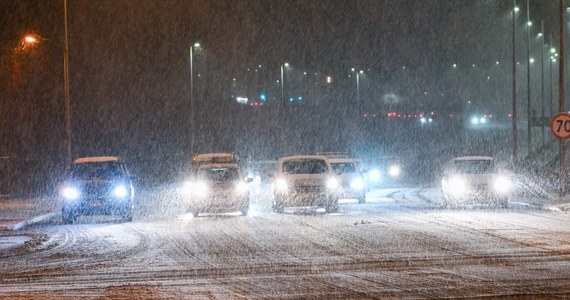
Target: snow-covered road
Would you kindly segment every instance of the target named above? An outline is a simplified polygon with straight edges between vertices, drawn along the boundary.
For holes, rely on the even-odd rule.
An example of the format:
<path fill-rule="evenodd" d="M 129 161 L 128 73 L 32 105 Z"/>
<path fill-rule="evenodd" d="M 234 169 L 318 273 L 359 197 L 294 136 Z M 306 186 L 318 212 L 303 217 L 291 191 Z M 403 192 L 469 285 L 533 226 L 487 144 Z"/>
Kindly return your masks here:
<path fill-rule="evenodd" d="M 76 225 L 43 225 L 26 229 L 32 237 L 22 249 L 0 253 L 0 298 L 133 298 L 218 299 L 321 298 L 325 299 L 372 298 L 455 298 L 517 295 L 526 296 L 570 297 L 570 212 L 538 210 L 527 207 L 494 210 L 487 208 L 443 210 L 430 203 L 430 191 L 417 189 L 376 190 L 367 204 L 343 203 L 339 214 L 328 214 L 306 210 L 291 210 L 284 214 L 272 213 L 268 201 L 257 201 L 251 215 L 246 217 L 235 214 L 213 215 L 195 218 L 171 206 L 168 211 L 178 213 L 171 215 L 149 210 L 150 203 L 165 205 L 164 200 L 155 199 L 142 205 L 135 222 L 122 224 L 106 219 L 86 218 Z"/>

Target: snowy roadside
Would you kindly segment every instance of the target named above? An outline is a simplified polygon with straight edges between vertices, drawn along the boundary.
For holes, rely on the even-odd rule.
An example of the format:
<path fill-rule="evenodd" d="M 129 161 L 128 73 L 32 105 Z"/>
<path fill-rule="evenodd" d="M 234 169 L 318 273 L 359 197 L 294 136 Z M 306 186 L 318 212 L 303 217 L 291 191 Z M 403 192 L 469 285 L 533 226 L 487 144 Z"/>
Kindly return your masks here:
<path fill-rule="evenodd" d="M 23 199 L 8 199 L 2 198 L 0 201 L 0 251 L 6 251 L 20 248 L 24 244 L 33 238 L 26 233 L 19 231 L 29 226 L 36 224 L 50 222 L 56 222 L 60 219 L 59 204 L 56 200 L 47 198 Z"/>
<path fill-rule="evenodd" d="M 0 199 L 0 231 L 15 230 L 19 230 L 31 225 L 48 221 L 58 217 L 59 204 L 56 200 L 48 198 L 34 198 L 32 199 Z"/>

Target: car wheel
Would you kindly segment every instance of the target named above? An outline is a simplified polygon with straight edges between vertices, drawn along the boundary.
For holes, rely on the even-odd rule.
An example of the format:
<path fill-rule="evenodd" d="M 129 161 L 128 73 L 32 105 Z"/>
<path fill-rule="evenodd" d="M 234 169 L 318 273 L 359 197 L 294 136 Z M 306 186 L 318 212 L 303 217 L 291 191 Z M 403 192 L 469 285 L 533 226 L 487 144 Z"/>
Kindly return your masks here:
<path fill-rule="evenodd" d="M 62 220 L 63 224 L 72 224 L 76 221 L 76 217 L 75 214 L 72 209 L 66 208 L 62 208 Z"/>
<path fill-rule="evenodd" d="M 508 199 L 501 199 L 498 205 L 501 208 L 509 208 L 509 203 Z"/>
<path fill-rule="evenodd" d="M 325 210 L 328 213 L 335 213 L 339 211 L 339 206 L 338 201 L 339 200 L 335 199 L 331 201 L 326 205 Z"/>
<path fill-rule="evenodd" d="M 127 209 L 122 215 L 122 221 L 127 222 L 132 222 L 133 218 L 133 216 L 132 209 Z"/>
<path fill-rule="evenodd" d="M 283 213 L 284 211 L 284 207 L 282 203 L 277 203 L 279 202 L 275 201 L 273 203 L 273 211 L 276 213 Z"/>
<path fill-rule="evenodd" d="M 245 207 L 241 209 L 241 211 L 242 215 L 246 216 L 248 214 L 249 208 L 249 202 Z"/>

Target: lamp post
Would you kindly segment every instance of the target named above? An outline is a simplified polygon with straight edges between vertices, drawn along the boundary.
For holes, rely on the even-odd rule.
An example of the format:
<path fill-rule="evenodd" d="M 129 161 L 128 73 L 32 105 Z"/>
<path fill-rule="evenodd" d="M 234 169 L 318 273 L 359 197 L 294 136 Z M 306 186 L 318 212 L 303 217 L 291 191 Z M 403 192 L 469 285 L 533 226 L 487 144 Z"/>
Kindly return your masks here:
<path fill-rule="evenodd" d="M 195 107 L 194 94 L 193 89 L 194 91 L 193 76 L 193 54 L 194 48 L 198 49 L 200 47 L 200 43 L 196 42 L 190 47 L 189 52 L 190 79 L 190 145 L 189 147 L 190 155 L 194 154 L 195 129 Z"/>
<path fill-rule="evenodd" d="M 512 129 L 512 156 L 511 158 L 513 167 L 516 169 L 517 165 L 517 123 L 517 110 L 516 87 L 516 30 L 516 13 L 518 9 L 516 5 L 516 0 L 513 0 L 512 23 L 512 113 L 511 117 Z"/>
<path fill-rule="evenodd" d="M 544 97 L 545 93 L 544 82 L 544 22 L 542 19 L 541 24 L 541 31 L 539 35 L 539 36 L 541 40 L 541 116 L 543 120 L 545 116 L 545 101 Z M 545 129 L 542 123 L 541 126 L 541 133 L 542 145 L 542 149 L 544 149 L 545 145 Z"/>
<path fill-rule="evenodd" d="M 63 53 L 63 66 L 64 88 L 64 111 L 65 133 L 66 156 L 65 165 L 67 167 L 72 163 L 72 139 L 71 116 L 71 104 L 69 82 L 69 74 L 68 51 L 68 33 L 67 10 L 67 0 L 64 0 L 64 41 L 63 45 L 56 43 L 49 39 L 43 38 L 38 35 L 28 35 L 24 37 L 24 42 L 30 44 L 35 44 L 44 41 L 51 42 L 62 49 Z"/>
<path fill-rule="evenodd" d="M 284 89 L 284 69 L 285 67 L 289 67 L 289 64 L 286 62 L 280 66 L 281 88 L 281 102 L 284 108 L 285 104 Z"/>
<path fill-rule="evenodd" d="M 531 124 L 531 97 L 530 76 L 530 66 L 531 62 L 530 53 L 530 38 L 531 24 L 530 17 L 529 0 L 526 1 L 527 15 L 527 155 L 530 155 L 532 152 L 532 147 Z"/>
<path fill-rule="evenodd" d="M 355 68 L 352 68 L 351 71 L 356 73 L 356 97 L 357 107 L 360 107 L 360 74 L 364 74 L 364 70 L 356 71 Z"/>

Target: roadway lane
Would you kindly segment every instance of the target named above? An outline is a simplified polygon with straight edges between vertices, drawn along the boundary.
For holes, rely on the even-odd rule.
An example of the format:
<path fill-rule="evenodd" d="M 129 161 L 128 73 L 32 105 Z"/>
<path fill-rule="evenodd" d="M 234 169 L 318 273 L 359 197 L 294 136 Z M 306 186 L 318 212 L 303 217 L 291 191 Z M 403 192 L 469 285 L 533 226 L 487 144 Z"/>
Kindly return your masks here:
<path fill-rule="evenodd" d="M 267 199 L 257 201 L 250 216 L 244 217 L 237 214 L 212 215 L 196 218 L 184 213 L 171 197 L 151 196 L 142 206 L 134 223 L 118 224 L 111 219 L 84 218 L 76 225 L 52 225 L 29 228 L 34 237 L 21 250 L 0 253 L 0 297 L 15 299 L 20 298 L 70 297 L 93 298 L 104 297 L 242 299 L 294 298 L 309 297 L 332 299 L 361 298 L 419 298 L 508 296 L 570 296 L 570 215 L 564 211 L 546 211 L 524 208 L 499 209 L 479 208 L 443 210 L 432 204 L 433 191 L 413 188 L 373 191 L 367 204 L 342 203 L 340 213 L 330 214 L 304 209 L 288 210 L 284 215 L 271 212 Z M 151 203 L 166 207 L 167 215 L 154 210 L 150 215 Z"/>

